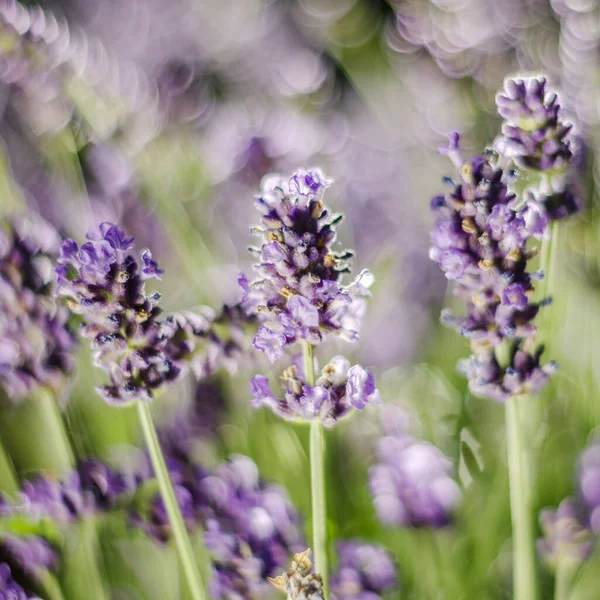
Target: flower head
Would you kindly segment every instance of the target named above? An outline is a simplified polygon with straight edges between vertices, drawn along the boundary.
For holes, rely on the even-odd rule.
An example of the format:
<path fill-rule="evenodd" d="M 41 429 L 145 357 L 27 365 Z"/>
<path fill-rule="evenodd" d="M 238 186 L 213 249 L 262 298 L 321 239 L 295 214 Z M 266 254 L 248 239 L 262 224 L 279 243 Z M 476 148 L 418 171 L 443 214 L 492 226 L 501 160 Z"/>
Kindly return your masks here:
<path fill-rule="evenodd" d="M 542 347 L 533 350 L 527 349 L 528 343 L 521 341 L 514 344 L 510 353 L 508 365 L 502 365 L 493 351 L 481 351 L 459 362 L 458 369 L 469 379 L 469 388 L 474 395 L 491 399 L 500 402 L 506 402 L 511 396 L 522 395 L 534 395 L 543 388 L 557 368 L 556 364 L 551 361 L 543 365 L 540 362 Z"/>
<path fill-rule="evenodd" d="M 134 240 L 113 224 L 103 222 L 80 248 L 74 240 L 63 241 L 58 262 L 58 295 L 67 299 L 67 304 L 74 313 L 83 315 L 84 324 L 80 333 L 91 341 L 96 364 L 109 373 L 110 384 L 97 389 L 108 403 L 119 405 L 135 400 L 150 400 L 162 386 L 179 378 L 191 364 L 201 375 L 205 375 L 230 356 L 237 346 L 234 340 L 223 340 L 213 329 L 213 323 L 235 313 L 230 311 L 217 317 L 208 309 L 202 314 L 188 312 L 159 319 L 162 311 L 158 306 L 160 293 L 145 294 L 145 284 L 150 278 L 160 279 L 162 272 L 148 250 L 143 251 L 140 262 L 131 252 Z M 203 341 L 209 348 L 203 360 L 196 353 L 198 345 Z"/>
<path fill-rule="evenodd" d="M 365 270 L 349 285 L 342 284 L 342 275 L 350 271 L 351 251 L 334 251 L 332 246 L 336 239 L 336 228 L 342 216 L 332 215 L 322 202 L 325 189 L 332 184 L 319 170 L 298 171 L 288 181 L 277 178 L 267 180 L 255 204 L 262 215 L 261 225 L 251 230 L 262 239 L 262 247 L 251 250 L 259 261 L 254 267 L 259 277 L 251 283 L 243 276 L 240 281 L 245 293 L 242 304 L 249 314 L 258 315 L 263 322 L 254 340 L 255 347 L 266 353 L 272 362 L 281 357 L 286 345 L 302 340 L 318 345 L 327 334 L 335 334 L 351 341 L 357 340 L 360 323 L 360 311 L 357 306 L 367 294 L 373 277 Z"/>
<path fill-rule="evenodd" d="M 21 399 L 37 386 L 59 386 L 73 367 L 72 353 L 75 347 L 75 339 L 67 324 L 69 313 L 64 307 L 57 307 L 53 300 L 52 263 L 56 258 L 60 241 L 58 235 L 50 225 L 39 218 L 17 219 L 0 224 L 0 383 L 14 402 Z"/>
<path fill-rule="evenodd" d="M 496 99 L 499 114 L 503 117 L 502 134 L 502 152 L 515 160 L 516 164 L 522 167 L 543 171 L 558 170 L 566 167 L 573 156 L 569 136 L 573 125 L 563 122 L 560 118 L 561 107 L 556 92 L 548 92 L 544 76 L 520 79 L 507 78 L 503 90 L 497 94 Z"/>
<path fill-rule="evenodd" d="M 540 362 L 542 347 L 536 347 L 534 341 L 537 331 L 533 321 L 540 310 L 549 303 L 549 299 L 534 301 L 534 283 L 544 274 L 527 270 L 530 261 L 536 254 L 529 241 L 545 237 L 549 221 L 548 212 L 531 191 L 523 203 L 509 188 L 513 175 L 503 170 L 491 154 L 475 157 L 469 162 L 462 162 L 457 137 L 452 137 L 451 156 L 458 167 L 458 181 L 452 183 L 452 190 L 444 196 L 438 196 L 432 204 L 439 216 L 432 230 L 430 256 L 455 284 L 455 294 L 466 301 L 466 316 L 456 316 L 446 309 L 442 314 L 442 322 L 470 339 L 473 356 L 459 365 L 469 379 L 472 392 L 503 401 L 512 394 L 539 391 L 554 369 L 553 362 L 543 366 Z M 510 348 L 510 364 L 500 364 L 497 355 L 504 348 Z"/>
<path fill-rule="evenodd" d="M 326 427 L 330 427 L 354 410 L 362 411 L 369 405 L 381 403 L 378 391 L 375 386 L 373 374 L 359 365 L 351 366 L 345 357 L 337 356 L 324 367 L 314 386 L 306 384 L 302 370 L 295 364 L 283 371 L 280 377 L 283 395 L 279 396 L 272 391 L 268 379 L 262 375 L 257 375 L 251 380 L 252 403 L 255 408 L 266 406 L 278 415 L 288 420 L 309 420 L 320 419 Z"/>

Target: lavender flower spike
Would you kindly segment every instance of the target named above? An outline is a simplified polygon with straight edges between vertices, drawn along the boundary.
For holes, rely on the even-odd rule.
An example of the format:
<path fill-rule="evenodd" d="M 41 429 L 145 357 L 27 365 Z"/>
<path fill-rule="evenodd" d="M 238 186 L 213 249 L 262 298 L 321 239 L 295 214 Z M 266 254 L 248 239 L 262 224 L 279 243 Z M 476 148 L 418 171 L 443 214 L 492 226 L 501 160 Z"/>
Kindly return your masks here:
<path fill-rule="evenodd" d="M 332 215 L 322 202 L 325 189 L 332 184 L 318 169 L 307 171 L 298 171 L 288 180 L 273 177 L 266 181 L 256 202 L 257 209 L 262 213 L 261 226 L 252 228 L 252 232 L 262 238 L 262 247 L 250 250 L 259 259 L 254 268 L 259 277 L 251 282 L 242 276 L 240 283 L 245 293 L 242 305 L 249 314 L 256 315 L 265 323 L 259 329 L 254 341 L 255 348 L 266 353 L 272 362 L 281 357 L 286 346 L 302 339 L 312 345 L 320 344 L 327 335 L 334 334 L 350 341 L 357 341 L 360 324 L 358 305 L 363 303 L 373 277 L 365 270 L 350 284 L 342 285 L 341 276 L 349 272 L 352 250 L 334 251 L 332 246 L 336 238 L 336 228 L 342 219 L 341 215 Z"/>
<path fill-rule="evenodd" d="M 560 120 L 560 106 L 557 93 L 547 91 L 545 77 L 533 77 L 521 79 L 506 79 L 503 91 L 497 94 L 496 99 L 499 114 L 504 118 L 500 150 L 505 154 L 513 158 L 518 166 L 541 171 L 561 170 L 566 167 L 573 155 L 569 135 L 573 126 Z"/>
<path fill-rule="evenodd" d="M 488 155 L 474 157 L 458 169 L 458 178 L 449 194 L 435 197 L 432 206 L 439 215 L 431 233 L 430 257 L 438 263 L 448 279 L 456 282 L 455 294 L 466 301 L 466 315 L 461 317 L 444 310 L 441 321 L 469 339 L 474 355 L 459 366 L 466 375 L 475 394 L 503 402 L 512 395 L 525 392 L 536 392 L 544 385 L 555 368 L 553 362 L 543 366 L 540 360 L 543 347 L 535 344 L 536 327 L 533 322 L 540 310 L 547 305 L 549 300 L 533 301 L 534 283 L 542 275 L 527 271 L 528 263 L 536 254 L 527 242 L 543 237 L 548 223 L 544 210 L 537 216 L 539 205 L 528 203 L 523 205 L 509 188 L 512 176 Z M 495 353 L 503 346 L 509 346 L 509 364 L 500 365 Z M 459 143 L 453 135 L 451 145 L 455 153 Z"/>
<path fill-rule="evenodd" d="M 103 222 L 80 248 L 74 240 L 66 240 L 62 245 L 58 263 L 58 295 L 67 299 L 67 304 L 74 313 L 82 315 L 85 323 L 81 330 L 82 335 L 92 341 L 96 364 L 109 373 L 111 383 L 97 390 L 109 404 L 121 405 L 136 400 L 150 400 L 163 385 L 180 377 L 194 358 L 197 344 L 211 335 L 211 317 L 186 313 L 159 319 L 162 312 L 158 305 L 160 293 L 145 294 L 145 283 L 152 278 L 160 279 L 162 273 L 149 250 L 143 251 L 140 262 L 130 253 L 134 240 L 113 224 Z"/>

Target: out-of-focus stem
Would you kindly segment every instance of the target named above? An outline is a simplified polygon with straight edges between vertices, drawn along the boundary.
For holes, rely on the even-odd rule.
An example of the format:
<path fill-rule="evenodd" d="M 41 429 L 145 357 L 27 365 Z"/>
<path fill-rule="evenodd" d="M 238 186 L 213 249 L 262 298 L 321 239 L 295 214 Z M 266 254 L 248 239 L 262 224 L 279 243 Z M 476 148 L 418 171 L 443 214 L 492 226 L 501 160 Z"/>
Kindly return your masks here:
<path fill-rule="evenodd" d="M 190 591 L 193 600 L 208 600 L 205 586 L 198 567 L 193 549 L 162 452 L 151 412 L 150 403 L 138 401 L 137 405 L 140 422 L 157 480 L 172 530 L 174 539 Z M 202 559 L 207 558 L 204 550 Z"/>
<path fill-rule="evenodd" d="M 51 600 L 65 600 L 60 586 L 54 576 L 48 572 L 43 572 L 38 578 L 38 583 L 41 589 L 44 598 Z"/>
<path fill-rule="evenodd" d="M 567 560 L 559 560 L 556 570 L 554 600 L 568 600 L 571 594 L 572 584 L 578 568 L 577 564 Z"/>
<path fill-rule="evenodd" d="M 325 454 L 326 450 L 323 426 L 319 419 L 314 419 L 310 425 L 310 455 L 311 477 L 313 537 L 313 546 L 315 562 L 315 572 L 322 577 L 325 600 L 329 600 L 329 580 L 327 528 L 327 513 L 325 479 Z M 314 357 L 314 347 L 306 342 L 303 346 L 304 367 L 306 383 L 311 386 L 315 386 Z"/>
<path fill-rule="evenodd" d="M 81 518 L 70 531 L 64 533 L 64 551 L 62 556 L 60 577 L 59 578 L 62 591 L 67 599 L 84 598 L 88 600 L 109 600 L 110 596 L 106 583 L 106 579 L 102 571 L 102 563 L 98 537 L 97 522 L 94 517 L 85 515 Z M 56 583 L 48 577 L 46 584 Z"/>
<path fill-rule="evenodd" d="M 4 493 L 10 496 L 14 496 L 18 490 L 18 482 L 13 465 L 2 444 L 0 442 L 0 493 Z"/>
<path fill-rule="evenodd" d="M 15 404 L 6 398 L 0 411 L 0 438 L 18 473 L 24 475 L 31 472 L 42 471 L 61 477 L 69 473 L 75 464 L 70 444 L 61 415 L 52 392 L 44 388 L 40 388 Z"/>
<path fill-rule="evenodd" d="M 519 417 L 521 404 L 529 400 L 526 396 L 513 396 L 506 402 L 506 429 L 508 453 L 508 460 L 513 549 L 513 594 L 514 600 L 536 600 L 538 596 L 537 591 L 537 577 L 534 538 L 531 484 L 528 471 L 527 458 L 522 427 Z"/>

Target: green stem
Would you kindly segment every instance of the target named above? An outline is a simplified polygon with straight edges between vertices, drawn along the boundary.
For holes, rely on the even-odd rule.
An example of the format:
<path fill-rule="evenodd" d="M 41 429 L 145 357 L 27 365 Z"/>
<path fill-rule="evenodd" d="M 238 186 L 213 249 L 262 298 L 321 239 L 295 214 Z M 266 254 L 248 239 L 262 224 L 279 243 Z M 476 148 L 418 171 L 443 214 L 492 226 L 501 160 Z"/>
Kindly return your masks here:
<path fill-rule="evenodd" d="M 60 585 L 66 600 L 75 600 L 82 597 L 88 600 L 109 600 L 110 596 L 103 572 L 103 566 L 99 543 L 96 518 L 90 516 L 84 516 L 81 520 L 64 531 L 62 560 L 59 578 Z"/>
<path fill-rule="evenodd" d="M 60 586 L 54 576 L 48 572 L 43 572 L 38 579 L 38 584 L 41 589 L 43 598 L 47 600 L 65 600 Z"/>
<path fill-rule="evenodd" d="M 193 600 L 208 600 L 205 588 L 194 554 L 193 548 L 186 528 L 162 452 L 153 419 L 149 403 L 138 401 L 137 405 L 139 418 L 154 470 L 171 526 L 175 542 Z"/>
<path fill-rule="evenodd" d="M 0 438 L 19 475 L 27 475 L 31 472 L 44 471 L 60 477 L 69 473 L 74 466 L 74 459 L 64 423 L 52 392 L 45 388 L 39 388 L 15 404 L 5 397 L 0 412 Z"/>
<path fill-rule="evenodd" d="M 519 417 L 520 403 L 529 400 L 524 396 L 513 396 L 506 402 L 506 430 L 508 450 L 508 459 L 513 548 L 513 576 L 514 600 L 535 600 L 537 596 L 537 580 L 533 522 L 531 487 L 528 474 L 527 459 L 522 428 Z"/>
<path fill-rule="evenodd" d="M 14 497 L 19 488 L 17 477 L 13 465 L 2 444 L 0 442 L 0 494 L 4 493 Z"/>
<path fill-rule="evenodd" d="M 578 565 L 570 561 L 559 560 L 556 570 L 554 600 L 567 600 L 570 598 L 573 581 L 578 569 Z"/>
<path fill-rule="evenodd" d="M 323 581 L 324 595 L 325 600 L 329 600 L 329 580 L 327 526 L 327 513 L 325 479 L 325 440 L 323 426 L 321 420 L 315 419 L 310 423 L 310 454 L 311 476 L 312 508 L 313 536 L 313 546 L 315 566 L 315 572 L 321 575 Z M 311 386 L 315 386 L 314 357 L 314 347 L 306 342 L 303 347 L 304 366 L 306 383 Z"/>

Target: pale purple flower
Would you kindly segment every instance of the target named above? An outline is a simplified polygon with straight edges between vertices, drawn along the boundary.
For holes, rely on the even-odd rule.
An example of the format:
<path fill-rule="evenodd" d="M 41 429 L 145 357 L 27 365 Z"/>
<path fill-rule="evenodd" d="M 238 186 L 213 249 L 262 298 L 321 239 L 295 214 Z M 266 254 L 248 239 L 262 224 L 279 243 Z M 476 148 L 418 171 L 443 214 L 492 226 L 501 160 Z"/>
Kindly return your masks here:
<path fill-rule="evenodd" d="M 283 356 L 286 338 L 282 333 L 275 332 L 265 325 L 261 325 L 258 329 L 253 341 L 253 344 L 256 349 L 265 353 L 271 362 L 274 362 Z"/>

